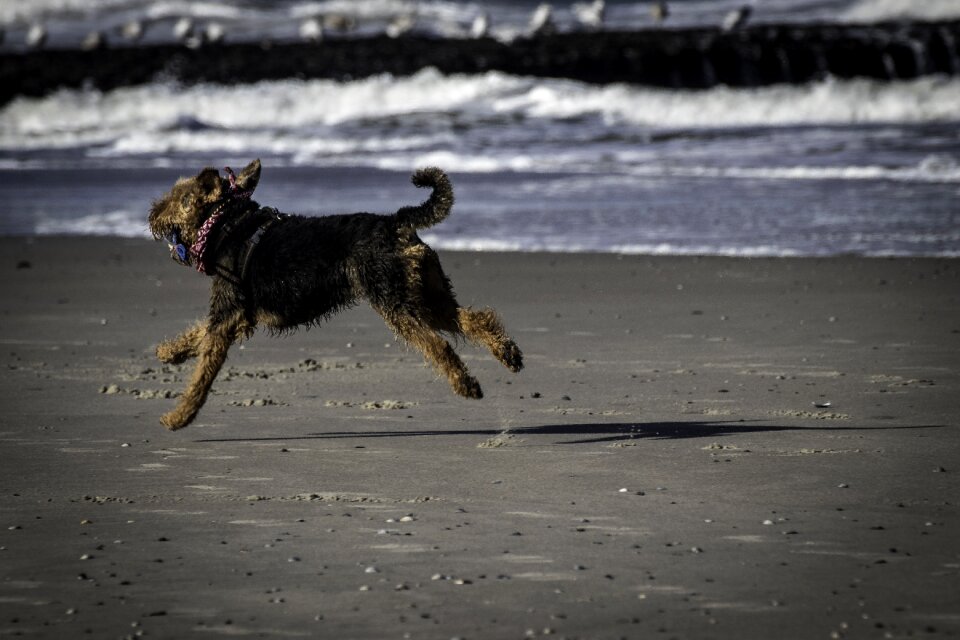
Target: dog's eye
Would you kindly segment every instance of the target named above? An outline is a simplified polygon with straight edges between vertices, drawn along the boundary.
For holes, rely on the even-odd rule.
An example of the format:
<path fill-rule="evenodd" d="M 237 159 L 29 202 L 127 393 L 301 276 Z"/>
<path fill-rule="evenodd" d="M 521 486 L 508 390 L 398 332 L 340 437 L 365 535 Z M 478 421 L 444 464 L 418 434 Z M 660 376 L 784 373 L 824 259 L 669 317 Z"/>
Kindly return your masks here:
<path fill-rule="evenodd" d="M 190 194 L 185 194 L 181 199 L 180 205 L 182 209 L 189 209 L 191 205 L 191 198 Z"/>

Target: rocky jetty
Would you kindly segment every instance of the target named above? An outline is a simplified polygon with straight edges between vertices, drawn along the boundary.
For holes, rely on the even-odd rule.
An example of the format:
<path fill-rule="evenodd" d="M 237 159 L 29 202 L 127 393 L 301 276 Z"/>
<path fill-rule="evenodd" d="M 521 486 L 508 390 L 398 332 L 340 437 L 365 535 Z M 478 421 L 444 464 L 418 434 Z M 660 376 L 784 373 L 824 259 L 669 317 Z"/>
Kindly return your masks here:
<path fill-rule="evenodd" d="M 19 95 L 38 96 L 59 88 L 93 87 L 104 90 L 166 78 L 181 82 L 245 83 L 280 78 L 329 78 L 343 80 L 383 73 L 407 75 L 430 65 L 446 73 L 474 73 L 496 70 L 519 75 L 568 78 L 594 83 L 620 82 L 671 88 L 748 87 L 782 83 L 803 83 L 828 75 L 844 78 L 907 79 L 929 74 L 960 75 L 960 21 L 933 23 L 920 22 L 865 25 L 758 25 L 727 33 L 718 29 L 651 30 L 556 33 L 504 43 L 491 38 L 449 39 L 410 34 L 395 38 L 385 36 L 328 38 L 319 42 L 206 44 L 192 49 L 181 45 L 104 48 L 85 50 L 42 49 L 0 53 L 0 105 Z"/>

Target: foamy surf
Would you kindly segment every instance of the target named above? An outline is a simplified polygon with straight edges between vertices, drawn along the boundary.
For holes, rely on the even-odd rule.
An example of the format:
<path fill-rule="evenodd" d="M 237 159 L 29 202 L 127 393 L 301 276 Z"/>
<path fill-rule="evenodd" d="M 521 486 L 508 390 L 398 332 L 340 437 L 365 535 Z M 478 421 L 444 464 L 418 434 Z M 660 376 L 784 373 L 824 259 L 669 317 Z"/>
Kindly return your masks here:
<path fill-rule="evenodd" d="M 377 76 L 351 82 L 283 80 L 236 86 L 153 84 L 107 92 L 63 90 L 42 99 L 19 98 L 0 110 L 0 156 L 8 167 L 19 158 L 35 167 L 39 154 L 70 149 L 90 158 L 123 160 L 147 157 L 193 157 L 267 155 L 284 164 L 331 166 L 372 165 L 387 168 L 409 167 L 431 157 L 462 161 L 451 169 L 467 171 L 526 170 L 609 170 L 604 159 L 614 158 L 618 165 L 644 164 L 664 136 L 702 136 L 712 131 L 760 128 L 946 124 L 960 121 L 960 79 L 929 78 L 889 83 L 864 80 L 829 80 L 805 86 L 776 86 L 758 89 L 715 88 L 707 91 L 672 91 L 620 85 L 596 86 L 573 81 L 517 77 L 499 73 L 446 76 L 429 68 L 410 77 Z M 747 146 L 759 140 L 752 132 L 746 132 Z"/>

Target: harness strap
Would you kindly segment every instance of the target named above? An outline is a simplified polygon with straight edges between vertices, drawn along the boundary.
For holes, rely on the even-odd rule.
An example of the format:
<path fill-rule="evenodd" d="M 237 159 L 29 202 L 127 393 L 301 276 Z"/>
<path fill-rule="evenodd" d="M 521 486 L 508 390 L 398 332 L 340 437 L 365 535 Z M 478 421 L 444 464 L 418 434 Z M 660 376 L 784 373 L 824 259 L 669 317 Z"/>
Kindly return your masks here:
<path fill-rule="evenodd" d="M 275 224 L 283 220 L 286 216 L 278 213 L 259 225 L 259 226 L 245 243 L 243 251 L 236 263 L 240 265 L 239 274 L 241 282 L 246 283 L 249 266 L 258 244 L 266 232 Z"/>

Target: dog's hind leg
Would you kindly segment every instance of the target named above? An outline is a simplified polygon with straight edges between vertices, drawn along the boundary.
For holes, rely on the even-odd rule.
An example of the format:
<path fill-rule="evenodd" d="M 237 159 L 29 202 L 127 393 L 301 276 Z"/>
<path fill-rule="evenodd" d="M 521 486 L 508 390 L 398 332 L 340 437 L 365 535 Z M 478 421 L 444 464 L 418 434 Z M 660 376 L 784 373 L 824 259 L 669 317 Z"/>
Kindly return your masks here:
<path fill-rule="evenodd" d="M 205 327 L 197 349 L 198 360 L 189 384 L 181 396 L 176 408 L 161 417 L 161 423 L 171 430 L 177 430 L 190 424 L 204 404 L 213 382 L 226 359 L 229 348 L 234 342 L 251 332 L 253 328 L 246 321 L 241 311 L 226 321 L 212 324 Z"/>
<path fill-rule="evenodd" d="M 468 398 L 479 399 L 483 397 L 479 382 L 470 375 L 465 365 L 448 342 L 433 330 L 409 316 L 394 317 L 390 315 L 381 313 L 387 323 L 399 337 L 422 353 L 427 361 L 433 365 L 440 373 L 446 376 L 451 387 L 458 395 Z"/>
<path fill-rule="evenodd" d="M 457 311 L 457 323 L 460 330 L 467 338 L 476 343 L 486 346 L 497 360 L 513 372 L 519 372 L 523 367 L 522 352 L 513 340 L 508 336 L 500 318 L 493 309 L 474 310 L 468 307 L 459 307 Z"/>
<path fill-rule="evenodd" d="M 203 339 L 206 334 L 206 322 L 199 322 L 185 331 L 174 339 L 165 341 L 159 344 L 156 349 L 157 358 L 166 364 L 179 364 L 184 362 L 188 359 L 196 357 Z"/>
<path fill-rule="evenodd" d="M 417 313 L 423 322 L 437 331 L 463 336 L 475 343 L 488 348 L 495 358 L 514 373 L 523 369 L 522 353 L 514 341 L 508 336 L 501 320 L 496 312 L 490 308 L 479 310 L 459 306 L 450 283 L 442 268 L 437 254 L 425 244 L 413 244 L 405 250 L 404 254 L 408 261 L 407 269 L 409 289 L 417 293 Z"/>

